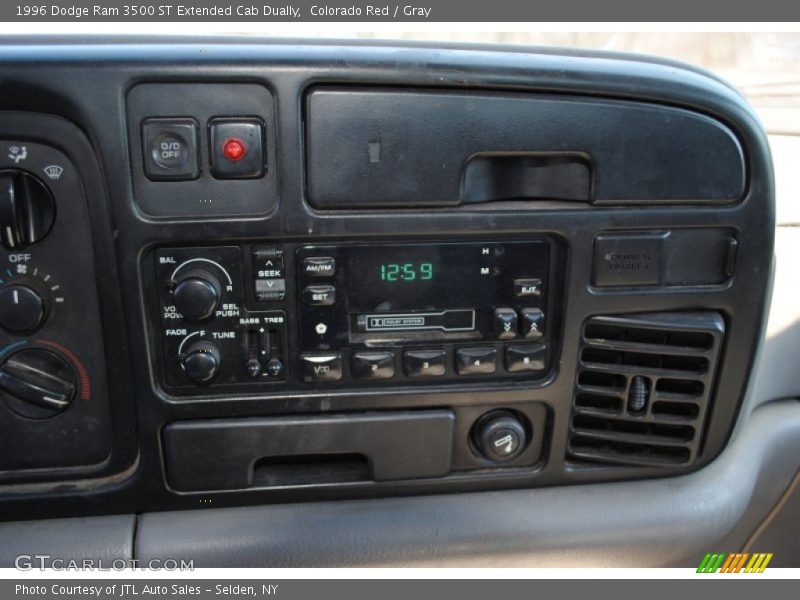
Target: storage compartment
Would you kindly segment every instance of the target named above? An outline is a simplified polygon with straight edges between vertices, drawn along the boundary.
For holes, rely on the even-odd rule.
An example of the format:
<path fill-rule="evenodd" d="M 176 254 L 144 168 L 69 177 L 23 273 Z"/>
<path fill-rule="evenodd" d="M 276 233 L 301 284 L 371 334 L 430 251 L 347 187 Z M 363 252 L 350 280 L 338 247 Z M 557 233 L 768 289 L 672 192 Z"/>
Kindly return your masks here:
<path fill-rule="evenodd" d="M 209 491 L 315 484 L 347 483 L 357 481 L 384 481 L 445 476 L 451 469 L 455 414 L 448 410 L 429 410 L 352 415 L 347 414 L 305 417 L 230 419 L 179 422 L 167 426 L 164 431 L 164 450 L 168 484 L 177 491 Z"/>
<path fill-rule="evenodd" d="M 317 87 L 307 95 L 306 113 L 308 201 L 317 209 L 457 206 L 466 203 L 487 203 L 512 200 L 557 200 L 601 204 L 733 203 L 744 195 L 745 171 L 740 143 L 729 129 L 714 119 L 687 110 L 645 103 L 535 94 L 364 89 Z"/>

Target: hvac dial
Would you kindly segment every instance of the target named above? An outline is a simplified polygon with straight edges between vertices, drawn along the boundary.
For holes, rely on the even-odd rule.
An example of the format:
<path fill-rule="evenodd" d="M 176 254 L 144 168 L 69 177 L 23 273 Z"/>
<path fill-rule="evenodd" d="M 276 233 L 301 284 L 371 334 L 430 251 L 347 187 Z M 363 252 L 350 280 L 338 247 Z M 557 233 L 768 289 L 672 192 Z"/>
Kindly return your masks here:
<path fill-rule="evenodd" d="M 64 297 L 59 294 L 60 286 L 52 282 L 50 274 L 40 274 L 38 268 L 33 268 L 25 263 L 18 263 L 14 270 L 7 268 L 4 273 L 0 273 L 0 326 L 6 331 L 13 334 L 26 334 L 37 330 L 45 321 L 51 309 L 52 303 L 64 303 Z"/>

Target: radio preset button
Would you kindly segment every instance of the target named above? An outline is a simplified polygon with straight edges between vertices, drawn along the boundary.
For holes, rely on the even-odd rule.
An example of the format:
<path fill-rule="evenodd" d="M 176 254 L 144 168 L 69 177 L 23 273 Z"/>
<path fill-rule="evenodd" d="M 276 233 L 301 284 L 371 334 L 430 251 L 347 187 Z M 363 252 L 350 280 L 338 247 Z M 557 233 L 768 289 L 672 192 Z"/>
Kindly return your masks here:
<path fill-rule="evenodd" d="M 372 351 L 370 352 L 358 352 L 353 354 L 351 358 L 351 370 L 352 376 L 356 379 L 387 379 L 394 376 L 394 353 L 391 351 Z"/>
<path fill-rule="evenodd" d="M 541 280 L 537 278 L 526 278 L 524 279 L 515 279 L 513 283 L 513 295 L 518 298 L 529 297 L 536 297 L 541 296 L 542 290 Z"/>
<path fill-rule="evenodd" d="M 469 347 L 456 349 L 456 369 L 459 375 L 490 374 L 494 373 L 496 369 L 496 358 L 497 352 L 494 347 Z"/>
<path fill-rule="evenodd" d="M 301 355 L 301 368 L 304 381 L 309 382 L 317 382 L 336 381 L 342 378 L 342 359 L 340 353 L 331 353 L 329 354 L 305 354 Z"/>
<path fill-rule="evenodd" d="M 544 314 L 539 308 L 523 308 L 521 311 L 521 333 L 526 339 L 537 340 L 544 338 Z"/>
<path fill-rule="evenodd" d="M 322 256 L 315 256 L 313 257 L 307 257 L 303 259 L 303 274 L 309 277 L 330 277 L 334 275 L 336 271 L 336 263 L 334 257 Z"/>
<path fill-rule="evenodd" d="M 422 350 L 406 351 L 404 354 L 404 371 L 407 377 L 431 377 L 444 376 L 446 369 L 446 351 L 439 349 L 432 350 Z"/>
<path fill-rule="evenodd" d="M 507 346 L 505 353 L 505 368 L 509 372 L 543 371 L 545 368 L 545 355 L 546 347 L 541 344 L 519 344 Z"/>
<path fill-rule="evenodd" d="M 499 339 L 512 339 L 517 336 L 518 324 L 518 318 L 517 313 L 514 309 L 508 308 L 499 308 L 494 311 L 493 327 L 495 336 Z"/>
<path fill-rule="evenodd" d="M 303 298 L 306 303 L 312 306 L 328 306 L 334 304 L 336 299 L 336 290 L 334 286 L 328 285 L 317 285 L 313 286 L 307 286 L 303 291 Z"/>

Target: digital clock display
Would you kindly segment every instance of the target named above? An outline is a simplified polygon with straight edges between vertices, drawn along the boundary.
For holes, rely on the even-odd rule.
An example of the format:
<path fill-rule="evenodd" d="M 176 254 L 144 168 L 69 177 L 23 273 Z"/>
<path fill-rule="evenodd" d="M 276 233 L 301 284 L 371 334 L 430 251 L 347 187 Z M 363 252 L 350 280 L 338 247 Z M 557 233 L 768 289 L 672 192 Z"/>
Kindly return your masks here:
<path fill-rule="evenodd" d="M 379 265 L 380 280 L 387 282 L 411 282 L 417 280 L 424 281 L 434 279 L 434 265 L 430 262 L 386 262 Z"/>

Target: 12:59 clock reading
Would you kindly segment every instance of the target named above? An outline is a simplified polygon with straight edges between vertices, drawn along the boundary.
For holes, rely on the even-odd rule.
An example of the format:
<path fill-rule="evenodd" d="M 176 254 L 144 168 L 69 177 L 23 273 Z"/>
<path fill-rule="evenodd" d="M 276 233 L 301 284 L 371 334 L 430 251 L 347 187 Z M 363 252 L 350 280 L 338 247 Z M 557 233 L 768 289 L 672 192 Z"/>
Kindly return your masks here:
<path fill-rule="evenodd" d="M 421 263 L 383 263 L 379 265 L 381 281 L 393 282 L 400 281 L 429 280 L 433 279 L 433 264 L 428 262 Z"/>

